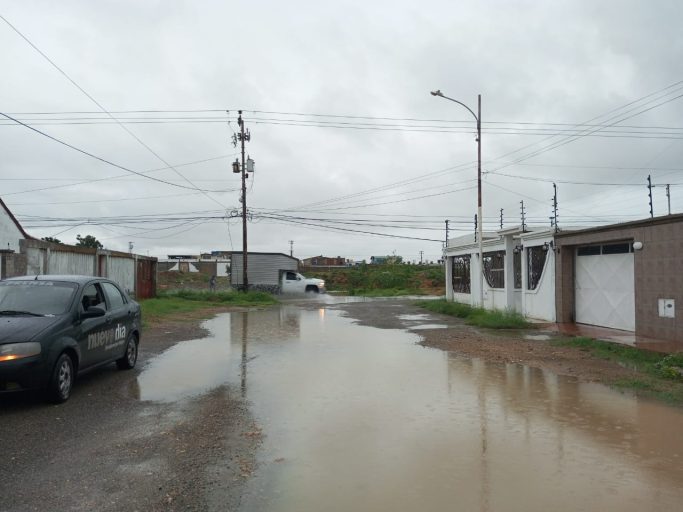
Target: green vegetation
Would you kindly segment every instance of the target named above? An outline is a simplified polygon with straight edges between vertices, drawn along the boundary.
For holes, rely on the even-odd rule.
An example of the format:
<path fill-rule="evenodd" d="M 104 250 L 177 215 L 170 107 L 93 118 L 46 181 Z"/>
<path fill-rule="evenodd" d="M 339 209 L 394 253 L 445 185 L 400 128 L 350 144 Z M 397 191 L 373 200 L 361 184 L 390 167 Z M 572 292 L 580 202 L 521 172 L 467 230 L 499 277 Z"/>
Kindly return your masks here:
<path fill-rule="evenodd" d="M 666 355 L 625 345 L 608 342 L 585 337 L 559 339 L 550 343 L 560 346 L 569 346 L 588 352 L 593 356 L 612 361 L 636 371 L 641 375 L 635 378 L 623 379 L 613 382 L 614 386 L 624 389 L 629 389 L 667 401 L 671 403 L 683 404 L 683 353 Z"/>
<path fill-rule="evenodd" d="M 326 288 L 330 291 L 344 292 L 350 295 L 377 296 L 422 295 L 438 295 L 443 294 L 445 279 L 443 266 L 433 266 L 398 264 L 374 265 L 363 265 L 355 267 L 339 268 L 324 270 L 306 270 L 302 272 L 308 277 L 313 277 L 325 280 Z"/>
<path fill-rule="evenodd" d="M 417 305 L 431 311 L 457 317 L 464 319 L 466 324 L 495 329 L 518 329 L 531 327 L 530 323 L 526 321 L 524 317 L 518 313 L 514 312 L 497 310 L 488 310 L 481 308 L 476 308 L 466 304 L 455 302 L 450 302 L 443 299 L 439 300 L 419 301 Z"/>
<path fill-rule="evenodd" d="M 277 301 L 271 294 L 263 292 L 250 292 L 246 293 L 236 292 L 217 292 L 186 290 L 182 290 L 175 292 L 162 292 L 156 298 L 140 301 L 144 322 L 159 320 L 171 316 L 195 312 L 199 310 L 224 306 L 240 306 L 244 307 L 275 304 Z"/>

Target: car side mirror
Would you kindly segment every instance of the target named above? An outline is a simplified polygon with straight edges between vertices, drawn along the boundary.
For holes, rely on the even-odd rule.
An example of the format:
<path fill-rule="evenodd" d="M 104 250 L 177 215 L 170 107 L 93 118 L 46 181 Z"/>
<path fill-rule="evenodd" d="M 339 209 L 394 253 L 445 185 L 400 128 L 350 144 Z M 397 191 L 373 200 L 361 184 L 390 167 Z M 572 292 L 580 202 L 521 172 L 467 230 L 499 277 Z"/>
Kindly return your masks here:
<path fill-rule="evenodd" d="M 91 306 L 85 311 L 81 314 L 81 319 L 95 318 L 104 316 L 106 312 L 103 308 L 96 306 Z"/>

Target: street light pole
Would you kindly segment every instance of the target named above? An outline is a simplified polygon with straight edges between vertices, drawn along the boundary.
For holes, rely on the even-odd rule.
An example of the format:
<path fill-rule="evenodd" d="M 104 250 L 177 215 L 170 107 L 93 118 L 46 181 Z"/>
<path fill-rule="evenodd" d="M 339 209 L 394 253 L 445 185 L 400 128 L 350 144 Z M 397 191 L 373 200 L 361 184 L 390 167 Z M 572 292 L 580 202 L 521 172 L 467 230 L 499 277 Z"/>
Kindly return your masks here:
<path fill-rule="evenodd" d="M 477 220 L 479 264 L 480 268 L 479 277 L 479 303 L 480 307 L 484 307 L 484 295 L 483 288 L 484 278 L 483 255 L 483 229 L 482 200 L 481 162 L 481 94 L 478 95 L 478 114 L 475 114 L 468 106 L 461 102 L 452 98 L 446 96 L 439 90 L 430 92 L 434 96 L 438 96 L 456 103 L 464 107 L 472 114 L 476 121 L 477 131 L 477 176 L 478 198 Z"/>

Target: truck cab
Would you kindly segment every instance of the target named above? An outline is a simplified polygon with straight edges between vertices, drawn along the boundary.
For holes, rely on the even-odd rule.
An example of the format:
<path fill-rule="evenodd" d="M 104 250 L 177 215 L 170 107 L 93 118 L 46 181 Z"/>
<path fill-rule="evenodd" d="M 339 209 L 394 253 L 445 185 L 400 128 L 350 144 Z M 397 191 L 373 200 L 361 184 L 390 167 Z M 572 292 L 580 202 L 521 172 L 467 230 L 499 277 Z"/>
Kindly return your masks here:
<path fill-rule="evenodd" d="M 314 278 L 307 278 L 297 272 L 288 270 L 281 272 L 281 289 L 283 293 L 325 293 L 325 283 L 323 280 Z"/>

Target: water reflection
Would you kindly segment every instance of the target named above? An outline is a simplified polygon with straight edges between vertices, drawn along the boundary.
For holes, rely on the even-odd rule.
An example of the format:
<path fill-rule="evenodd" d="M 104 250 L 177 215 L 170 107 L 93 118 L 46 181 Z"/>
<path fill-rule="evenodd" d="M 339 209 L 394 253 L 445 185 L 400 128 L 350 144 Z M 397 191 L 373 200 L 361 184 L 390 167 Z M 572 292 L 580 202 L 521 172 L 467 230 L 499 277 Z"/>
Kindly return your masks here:
<path fill-rule="evenodd" d="M 205 382 L 232 382 L 242 388 L 265 435 L 259 457 L 259 468 L 241 505 L 241 510 L 340 510 L 484 510 L 675 510 L 683 500 L 682 438 L 683 411 L 617 393 L 597 384 L 585 384 L 547 372 L 515 364 L 495 365 L 417 346 L 418 334 L 356 325 L 337 311 L 286 306 L 279 309 L 224 315 L 206 323 L 213 337 L 179 344 L 157 359 L 140 377 L 141 396 L 153 399 L 166 395 L 151 392 L 167 374 L 191 387 L 185 376 L 172 371 L 175 358 L 193 358 Z"/>

